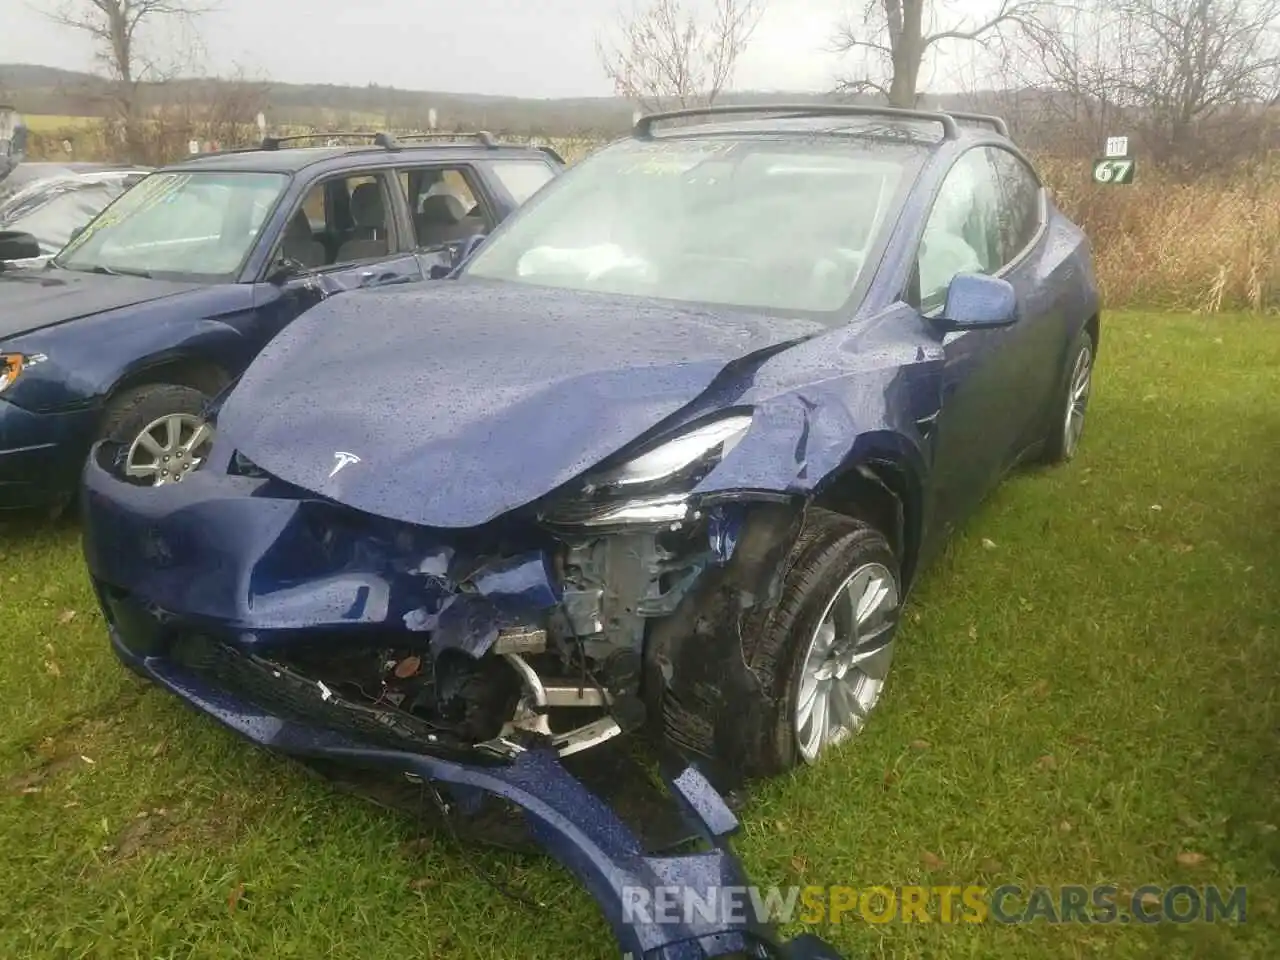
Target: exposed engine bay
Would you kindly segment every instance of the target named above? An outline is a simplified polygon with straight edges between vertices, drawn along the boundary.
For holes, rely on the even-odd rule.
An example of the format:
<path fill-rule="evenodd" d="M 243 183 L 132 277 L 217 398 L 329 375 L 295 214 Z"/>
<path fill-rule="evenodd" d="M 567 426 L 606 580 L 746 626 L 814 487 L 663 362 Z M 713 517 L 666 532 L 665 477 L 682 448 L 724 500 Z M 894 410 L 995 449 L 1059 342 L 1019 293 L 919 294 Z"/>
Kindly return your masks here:
<path fill-rule="evenodd" d="M 668 529 L 559 539 L 545 551 L 489 560 L 459 582 L 437 567 L 425 576 L 446 591 L 437 602 L 408 612 L 403 629 L 375 644 L 334 642 L 253 657 L 271 679 L 309 693 L 330 708 L 346 711 L 397 740 L 417 741 L 422 748 L 471 747 L 502 758 L 528 748 L 549 746 L 565 757 L 644 726 L 647 712 L 641 693 L 646 635 L 650 621 L 670 615 L 708 564 L 724 562 L 724 555 L 713 548 L 706 517 Z M 525 599 L 512 603 L 516 587 Z"/>

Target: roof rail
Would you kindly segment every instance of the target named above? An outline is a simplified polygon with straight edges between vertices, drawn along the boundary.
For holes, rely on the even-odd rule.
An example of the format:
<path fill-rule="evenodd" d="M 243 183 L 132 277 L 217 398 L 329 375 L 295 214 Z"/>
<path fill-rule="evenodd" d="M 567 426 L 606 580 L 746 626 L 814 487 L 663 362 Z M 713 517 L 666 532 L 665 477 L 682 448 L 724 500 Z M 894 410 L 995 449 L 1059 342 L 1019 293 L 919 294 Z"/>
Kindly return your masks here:
<path fill-rule="evenodd" d="M 270 151 L 278 150 L 283 144 L 305 140 L 356 139 L 370 141 L 375 145 L 391 149 L 393 142 L 388 134 L 380 132 L 316 132 L 318 133 L 299 134 L 280 137 L 264 137 L 261 144 L 260 149 Z"/>
<path fill-rule="evenodd" d="M 535 148 L 561 165 L 566 165 L 566 162 L 561 154 L 553 147 L 549 145 L 539 145 Z"/>
<path fill-rule="evenodd" d="M 940 123 L 945 139 L 954 140 L 960 135 L 953 115 L 941 112 L 851 104 L 763 104 L 757 105 L 735 104 L 683 109 L 654 113 L 642 116 L 633 127 L 636 138 L 649 139 L 653 136 L 652 127 L 655 122 L 705 116 L 709 117 L 750 114 L 785 114 L 787 119 L 832 116 L 858 116 L 921 120 Z"/>
<path fill-rule="evenodd" d="M 948 114 L 958 120 L 990 124 L 1000 136 L 1009 137 L 1011 133 L 1005 120 L 997 116 L 970 112 L 953 111 L 947 110 Z"/>
<path fill-rule="evenodd" d="M 188 154 L 183 156 L 177 160 L 173 161 L 174 164 L 200 160 L 209 157 L 256 152 L 264 148 L 260 146 L 249 146 L 247 147 L 234 147 L 217 150 L 205 151 L 194 154 Z"/>
<path fill-rule="evenodd" d="M 415 132 L 399 134 L 388 134 L 394 143 L 417 140 L 475 140 L 487 148 L 495 148 L 501 145 L 489 131 L 480 130 L 472 132 L 450 132 L 444 131 L 422 132 Z"/>

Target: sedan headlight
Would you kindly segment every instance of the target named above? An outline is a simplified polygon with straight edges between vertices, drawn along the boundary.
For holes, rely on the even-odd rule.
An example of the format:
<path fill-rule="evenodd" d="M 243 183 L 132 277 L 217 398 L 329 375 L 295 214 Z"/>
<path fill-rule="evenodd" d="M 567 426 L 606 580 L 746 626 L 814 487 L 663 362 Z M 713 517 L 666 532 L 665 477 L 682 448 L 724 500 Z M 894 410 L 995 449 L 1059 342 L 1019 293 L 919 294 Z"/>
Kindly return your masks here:
<path fill-rule="evenodd" d="M 743 439 L 753 420 L 749 414 L 734 414 L 693 428 L 674 437 L 665 439 L 618 466 L 589 474 L 575 493 L 567 495 L 542 514 L 542 519 L 552 524 L 598 528 L 637 525 L 667 525 L 688 519 L 690 508 L 688 493 L 716 464 Z"/>
<path fill-rule="evenodd" d="M 26 358 L 21 354 L 0 354 L 0 392 L 2 392 L 16 380 L 26 365 Z"/>

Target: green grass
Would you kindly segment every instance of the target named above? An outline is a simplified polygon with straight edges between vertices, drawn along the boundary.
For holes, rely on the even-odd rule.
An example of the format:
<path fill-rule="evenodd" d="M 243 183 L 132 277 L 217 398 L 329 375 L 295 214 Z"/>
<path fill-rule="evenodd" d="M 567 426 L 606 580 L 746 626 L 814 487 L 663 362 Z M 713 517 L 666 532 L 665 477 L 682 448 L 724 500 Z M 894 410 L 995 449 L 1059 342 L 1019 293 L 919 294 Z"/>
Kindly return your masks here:
<path fill-rule="evenodd" d="M 1022 473 L 1008 481 L 956 541 L 913 598 L 892 683 L 869 729 L 827 764 L 763 787 L 746 810 L 739 848 L 758 883 L 941 884 L 1248 884 L 1249 912 L 1245 925 L 975 926 L 841 924 L 821 931 L 854 957 L 1274 957 L 1280 954 L 1280 587 L 1280 320 L 1129 315 L 1107 317 L 1091 421 L 1080 459 L 1065 469 Z M 547 903 L 541 912 L 497 895 L 446 842 L 416 843 L 411 823 L 327 789 L 126 676 L 111 658 L 79 563 L 76 532 L 71 526 L 39 531 L 19 522 L 0 540 L 0 818 L 3 957 L 607 957 L 609 939 L 587 896 L 541 860 L 474 852 L 483 868 Z M 1188 851 L 1205 859 L 1188 868 L 1177 857 Z"/>

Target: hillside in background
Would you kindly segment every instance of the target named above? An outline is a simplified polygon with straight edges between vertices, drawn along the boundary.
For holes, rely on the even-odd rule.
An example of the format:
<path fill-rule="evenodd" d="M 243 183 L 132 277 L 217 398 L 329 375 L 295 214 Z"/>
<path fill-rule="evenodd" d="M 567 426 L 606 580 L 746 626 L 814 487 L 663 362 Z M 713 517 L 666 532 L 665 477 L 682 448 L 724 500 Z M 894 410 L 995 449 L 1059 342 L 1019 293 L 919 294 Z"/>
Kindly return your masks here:
<path fill-rule="evenodd" d="M 401 89 L 376 85 L 353 86 L 204 79 L 181 79 L 142 87 L 143 101 L 150 107 L 231 102 L 262 108 L 273 125 L 304 125 L 333 128 L 351 125 L 383 125 L 393 128 L 424 128 L 430 110 L 435 108 L 441 129 L 467 128 L 522 135 L 572 136 L 622 133 L 630 124 L 634 105 L 618 97 L 539 99 Z M 8 102 L 21 113 L 81 117 L 104 116 L 111 92 L 107 81 L 90 74 L 37 65 L 0 64 L 0 102 Z M 776 92 L 745 92 L 723 95 L 720 102 L 823 102 L 828 94 Z M 937 106 L 981 110 L 985 96 L 943 96 L 929 99 Z"/>

